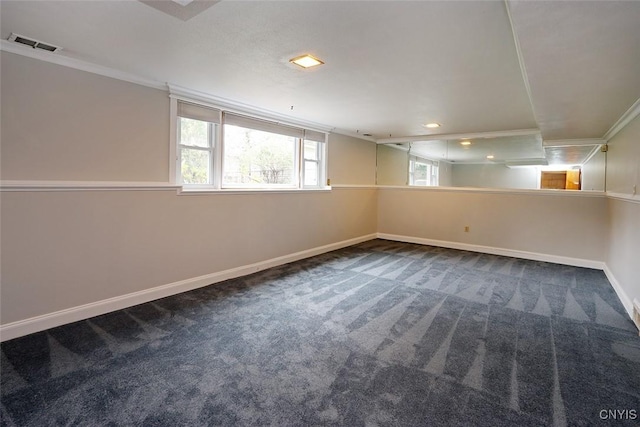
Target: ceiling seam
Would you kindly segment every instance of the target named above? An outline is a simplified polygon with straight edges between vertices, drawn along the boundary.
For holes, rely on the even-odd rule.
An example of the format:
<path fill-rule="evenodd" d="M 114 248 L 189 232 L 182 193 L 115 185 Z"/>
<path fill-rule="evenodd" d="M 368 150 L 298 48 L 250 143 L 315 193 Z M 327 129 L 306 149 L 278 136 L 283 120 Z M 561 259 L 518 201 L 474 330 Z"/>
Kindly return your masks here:
<path fill-rule="evenodd" d="M 514 24 L 509 5 L 509 0 L 504 0 L 505 7 L 509 21 L 510 26 L 514 43 L 523 81 L 534 119 L 536 123 L 536 125 L 540 130 L 540 125 L 533 102 L 531 90 L 524 60 L 521 49 L 518 37 L 517 36 Z"/>
<path fill-rule="evenodd" d="M 604 135 L 602 138 L 603 140 L 608 141 L 611 139 L 621 130 L 634 119 L 640 115 L 640 98 L 626 111 L 622 115 L 608 131 Z"/>

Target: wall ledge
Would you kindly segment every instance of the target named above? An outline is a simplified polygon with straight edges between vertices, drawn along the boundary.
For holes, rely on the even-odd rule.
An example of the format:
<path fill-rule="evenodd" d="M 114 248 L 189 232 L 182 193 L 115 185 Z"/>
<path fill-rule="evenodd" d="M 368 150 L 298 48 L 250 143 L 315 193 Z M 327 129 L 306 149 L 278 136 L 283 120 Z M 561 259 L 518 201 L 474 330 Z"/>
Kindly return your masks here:
<path fill-rule="evenodd" d="M 380 186 L 374 185 L 360 185 L 340 184 L 332 184 L 331 188 L 334 189 L 378 189 L 379 187 Z"/>
<path fill-rule="evenodd" d="M 138 190 L 147 191 L 170 190 L 177 191 L 181 186 L 164 182 L 140 182 L 118 181 L 54 181 L 44 180 L 40 181 L 22 180 L 4 180 L 0 182 L 0 192 L 30 192 L 34 191 L 41 192 L 64 191 L 127 191 Z"/>
<path fill-rule="evenodd" d="M 590 191 L 584 190 L 580 191 L 562 190 L 521 189 L 482 188 L 470 187 L 426 187 L 404 186 L 376 186 L 381 190 L 395 190 L 414 191 L 437 192 L 468 193 L 481 194 L 494 194 L 517 195 L 549 196 L 570 197 L 595 197 L 600 198 L 606 196 L 606 193 L 601 191 Z"/>
<path fill-rule="evenodd" d="M 632 195 L 634 194 L 607 192 L 606 195 L 608 198 L 613 199 L 620 200 L 628 202 L 640 204 L 640 194 Z"/>

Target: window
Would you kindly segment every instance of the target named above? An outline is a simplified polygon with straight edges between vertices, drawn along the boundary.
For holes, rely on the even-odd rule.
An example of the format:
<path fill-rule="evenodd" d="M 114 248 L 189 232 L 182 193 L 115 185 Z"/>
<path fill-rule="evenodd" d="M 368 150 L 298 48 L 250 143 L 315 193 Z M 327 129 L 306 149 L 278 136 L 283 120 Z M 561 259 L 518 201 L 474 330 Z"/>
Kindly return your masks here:
<path fill-rule="evenodd" d="M 323 188 L 326 180 L 326 133 L 290 126 L 275 122 L 237 114 L 176 99 L 177 131 L 176 175 L 178 183 L 190 187 L 204 187 L 218 189 L 284 189 Z"/>
<path fill-rule="evenodd" d="M 214 166 L 216 142 L 220 120 L 220 111 L 203 107 L 198 105 L 178 101 L 177 110 L 177 141 L 178 151 L 177 159 L 179 164 L 178 183 L 185 185 L 211 185 L 214 180 Z"/>
<path fill-rule="evenodd" d="M 304 137 L 304 130 L 285 126 L 270 122 L 266 122 L 243 116 L 225 113 L 223 129 L 223 187 L 282 187 L 297 188 L 299 184 L 299 178 L 297 172 L 298 147 L 300 143 L 300 139 Z"/>
<path fill-rule="evenodd" d="M 425 159 L 414 156 L 410 156 L 409 179 L 410 186 L 438 186 L 439 162 Z"/>
<path fill-rule="evenodd" d="M 321 181 L 322 144 L 320 141 L 316 141 L 305 139 L 303 146 L 303 169 L 304 185 L 314 187 L 320 185 Z"/>

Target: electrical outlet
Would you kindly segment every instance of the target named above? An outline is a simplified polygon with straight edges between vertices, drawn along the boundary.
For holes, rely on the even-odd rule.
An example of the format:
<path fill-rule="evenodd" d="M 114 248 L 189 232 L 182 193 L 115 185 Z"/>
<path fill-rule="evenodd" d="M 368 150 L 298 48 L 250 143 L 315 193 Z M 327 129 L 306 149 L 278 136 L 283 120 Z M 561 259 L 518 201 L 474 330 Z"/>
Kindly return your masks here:
<path fill-rule="evenodd" d="M 470 231 L 470 227 L 469 226 L 465 226 L 464 229 L 465 232 L 469 232 Z"/>

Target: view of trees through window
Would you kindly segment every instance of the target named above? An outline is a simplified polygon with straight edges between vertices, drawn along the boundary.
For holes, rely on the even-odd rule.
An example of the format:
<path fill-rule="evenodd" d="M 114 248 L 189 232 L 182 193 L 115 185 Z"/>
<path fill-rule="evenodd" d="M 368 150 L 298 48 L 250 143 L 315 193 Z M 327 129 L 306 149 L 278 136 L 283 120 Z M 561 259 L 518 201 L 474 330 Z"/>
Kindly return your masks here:
<path fill-rule="evenodd" d="M 185 184 L 208 184 L 210 180 L 212 153 L 211 125 L 207 122 L 185 118 L 180 118 L 179 124 L 180 128 L 181 162 L 182 182 Z"/>
<path fill-rule="evenodd" d="M 288 186 L 297 184 L 297 178 L 295 174 L 296 147 L 297 139 L 293 137 L 225 124 L 224 129 L 224 135 L 225 143 L 224 148 L 223 185 L 278 185 Z"/>
<path fill-rule="evenodd" d="M 273 188 L 303 189 L 322 187 L 325 171 L 325 133 L 226 112 L 204 106 L 178 101 L 177 110 L 176 170 L 178 183 L 187 186 L 207 186 L 206 190 L 216 190 L 232 188 L 257 189 Z"/>

